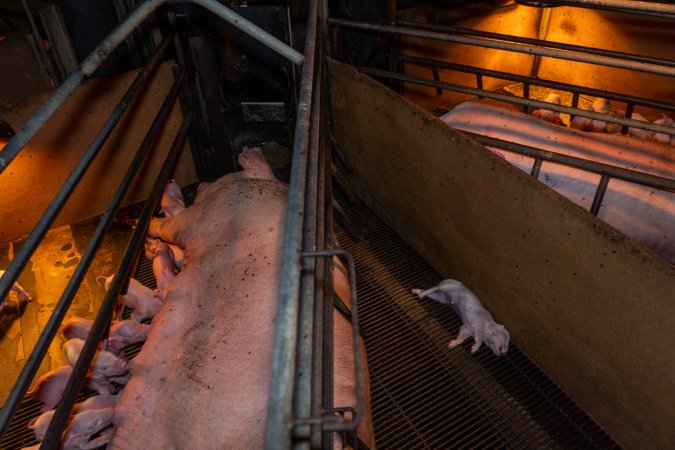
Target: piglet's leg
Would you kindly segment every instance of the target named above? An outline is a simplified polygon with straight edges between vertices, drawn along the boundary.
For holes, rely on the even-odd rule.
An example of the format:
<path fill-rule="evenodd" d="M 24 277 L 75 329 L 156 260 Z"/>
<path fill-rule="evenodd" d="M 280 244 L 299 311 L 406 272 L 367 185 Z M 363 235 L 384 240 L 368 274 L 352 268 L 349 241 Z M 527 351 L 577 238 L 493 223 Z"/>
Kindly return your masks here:
<path fill-rule="evenodd" d="M 471 336 L 471 333 L 469 327 L 462 325 L 460 328 L 457 338 L 450 341 L 448 345 L 448 347 L 454 347 L 460 345 L 467 338 Z"/>
<path fill-rule="evenodd" d="M 238 157 L 239 164 L 241 165 L 247 178 L 259 179 L 276 180 L 271 168 L 265 159 L 261 147 L 244 147 L 242 152 Z"/>
<path fill-rule="evenodd" d="M 474 343 L 471 348 L 471 353 L 473 353 L 477 351 L 480 347 L 482 343 L 482 331 L 483 330 L 479 329 L 475 332 L 474 336 Z"/>

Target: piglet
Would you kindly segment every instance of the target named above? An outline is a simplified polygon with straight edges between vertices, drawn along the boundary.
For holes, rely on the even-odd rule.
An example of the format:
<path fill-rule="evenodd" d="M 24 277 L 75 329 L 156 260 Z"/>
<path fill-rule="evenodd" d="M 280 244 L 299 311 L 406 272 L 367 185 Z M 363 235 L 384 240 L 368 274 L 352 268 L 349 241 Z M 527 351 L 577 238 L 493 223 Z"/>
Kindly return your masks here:
<path fill-rule="evenodd" d="M 134 320 L 124 320 L 114 324 L 110 330 L 109 337 L 105 344 L 105 349 L 115 355 L 119 356 L 124 348 L 132 344 L 145 341 L 150 329 L 150 325 L 140 323 Z"/>
<path fill-rule="evenodd" d="M 672 141 L 672 136 L 667 134 L 661 133 L 655 133 L 653 136 L 653 140 L 660 143 L 665 144 L 670 144 Z M 662 118 L 655 121 L 654 120 L 654 124 L 672 127 L 675 127 L 675 121 L 666 115 L 662 113 Z"/>
<path fill-rule="evenodd" d="M 158 239 L 146 238 L 145 245 L 145 256 L 149 261 L 153 261 L 154 259 L 157 248 L 157 242 L 161 242 L 166 245 L 170 248 L 173 254 L 175 268 L 179 271 L 183 268 L 184 264 L 184 252 L 181 248 L 174 244 L 166 243 Z"/>
<path fill-rule="evenodd" d="M 154 275 L 156 279 L 158 289 L 162 290 L 166 288 L 176 275 L 176 267 L 173 253 L 170 247 L 158 239 L 156 239 L 155 246 L 155 252 L 152 266 Z"/>
<path fill-rule="evenodd" d="M 537 109 L 531 114 L 535 117 L 541 118 L 542 120 L 556 124 L 561 126 L 562 121 L 559 113 L 553 111 L 542 109 Z M 544 101 L 550 103 L 561 105 L 561 100 L 559 95 L 554 92 L 550 92 L 546 97 Z"/>
<path fill-rule="evenodd" d="M 122 359 L 107 351 L 100 350 L 95 354 L 91 373 L 88 386 L 101 394 L 110 394 L 116 390 L 110 381 L 116 381 L 114 377 L 124 376 L 127 372 L 127 361 Z M 63 347 L 66 358 L 70 365 L 74 366 L 79 357 L 85 342 L 81 339 L 76 338 L 67 340 Z"/>
<path fill-rule="evenodd" d="M 173 217 L 186 209 L 181 189 L 180 188 L 174 179 L 170 179 L 166 185 L 160 202 L 161 204 L 161 208 L 160 212 L 164 214 L 165 217 Z"/>
<path fill-rule="evenodd" d="M 17 281 L 12 286 L 11 290 L 15 292 L 23 297 L 25 301 L 30 302 L 32 301 L 32 297 L 28 293 Z M 0 313 L 6 306 L 6 302 L 4 299 L 0 304 Z M 0 279 L 4 275 L 5 271 L 0 269 Z"/>
<path fill-rule="evenodd" d="M 628 129 L 628 134 L 637 138 L 650 141 L 654 139 L 654 132 L 638 128 L 630 127 Z M 631 119 L 640 121 L 645 122 L 649 122 L 645 117 L 637 113 L 632 113 Z"/>
<path fill-rule="evenodd" d="M 79 317 L 72 317 L 66 321 L 62 323 L 62 324 L 59 330 L 66 339 L 78 338 L 81 339 L 86 339 L 90 331 L 93 324 L 93 320 L 83 318 Z"/>
<path fill-rule="evenodd" d="M 35 399 L 45 403 L 40 411 L 43 413 L 52 409 L 56 406 L 60 399 L 70 376 L 72 372 L 72 366 L 64 366 L 53 370 L 43 375 L 39 378 L 34 386 L 27 394 Z"/>
<path fill-rule="evenodd" d="M 36 439 L 39 443 L 43 440 L 47 430 L 55 412 L 55 410 L 50 410 L 43 413 L 34 420 L 30 422 L 27 426 L 27 428 L 33 431 Z"/>
<path fill-rule="evenodd" d="M 428 297 L 443 304 L 450 305 L 459 316 L 462 322 L 457 338 L 450 341 L 449 347 L 454 347 L 460 344 L 467 338 L 473 336 L 475 342 L 471 348 L 471 354 L 479 349 L 484 340 L 488 346 L 498 357 L 507 353 L 510 335 L 504 326 L 496 323 L 491 315 L 482 305 L 478 298 L 465 286 L 459 281 L 452 279 L 448 279 L 425 291 L 413 288 L 412 292 L 419 298 Z"/>
<path fill-rule="evenodd" d="M 62 446 L 63 450 L 86 449 L 96 449 L 108 443 L 112 433 L 112 428 L 97 438 L 91 439 L 95 434 L 112 425 L 114 414 L 114 410 L 111 406 L 106 408 L 88 410 L 75 414 L 70 424 L 65 433 Z"/>
<path fill-rule="evenodd" d="M 589 110 L 600 113 L 609 115 L 611 110 L 611 105 L 609 100 L 601 98 L 596 98 L 593 103 Z M 590 127 L 591 131 L 598 132 L 607 132 L 607 122 L 593 119 L 590 123 Z"/>
<path fill-rule="evenodd" d="M 118 402 L 120 398 L 119 394 L 115 395 L 95 395 L 88 398 L 80 402 L 75 403 L 72 412 L 74 414 L 88 410 L 102 409 L 103 408 L 114 407 Z"/>
<path fill-rule="evenodd" d="M 133 309 L 131 316 L 132 319 L 140 322 L 145 319 L 150 319 L 154 317 L 160 309 L 162 305 L 161 300 L 155 297 L 153 290 L 145 286 L 135 279 L 130 277 L 127 293 L 118 297 L 118 300 L 123 304 Z M 105 286 L 105 289 L 108 290 L 112 281 L 113 277 L 98 276 L 97 281 L 100 286 Z"/>

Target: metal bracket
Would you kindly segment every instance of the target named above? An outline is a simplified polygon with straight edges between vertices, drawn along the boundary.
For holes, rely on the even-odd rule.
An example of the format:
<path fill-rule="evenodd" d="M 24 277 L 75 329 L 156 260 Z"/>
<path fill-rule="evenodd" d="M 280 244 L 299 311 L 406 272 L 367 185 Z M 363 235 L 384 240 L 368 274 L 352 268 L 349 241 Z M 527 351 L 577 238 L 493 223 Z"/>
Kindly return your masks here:
<path fill-rule="evenodd" d="M 353 343 L 356 392 L 356 405 L 352 407 L 341 407 L 325 409 L 320 417 L 296 418 L 293 422 L 294 427 L 305 425 L 320 425 L 323 431 L 355 432 L 365 413 L 365 383 L 360 348 L 361 343 L 360 336 L 360 326 L 358 316 L 356 285 L 356 274 L 354 260 L 348 252 L 340 249 L 309 252 L 304 252 L 300 255 L 304 258 L 337 256 L 347 266 L 349 277 L 350 294 L 352 301 L 352 339 Z M 344 422 L 344 414 L 347 410 L 352 412 L 352 420 L 348 423 Z M 334 412 L 340 412 L 340 418 L 335 417 Z M 327 412 L 330 416 L 326 417 Z"/>

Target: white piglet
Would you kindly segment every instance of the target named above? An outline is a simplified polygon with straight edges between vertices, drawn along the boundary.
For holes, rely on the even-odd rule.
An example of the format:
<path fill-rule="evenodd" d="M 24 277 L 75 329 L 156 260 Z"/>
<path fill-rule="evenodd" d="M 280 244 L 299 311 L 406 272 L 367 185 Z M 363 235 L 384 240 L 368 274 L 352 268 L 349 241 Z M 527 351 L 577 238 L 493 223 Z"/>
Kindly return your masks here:
<path fill-rule="evenodd" d="M 471 348 L 472 353 L 478 350 L 483 342 L 498 356 L 504 355 L 508 350 L 510 335 L 504 326 L 496 323 L 491 315 L 482 305 L 478 298 L 465 286 L 459 281 L 452 279 L 447 279 L 435 286 L 424 291 L 415 288 L 411 291 L 419 298 L 427 297 L 444 304 L 451 306 L 459 316 L 462 322 L 457 338 L 450 341 L 449 347 L 454 347 L 461 344 L 467 338 L 473 336 L 475 342 Z"/>
<path fill-rule="evenodd" d="M 120 302 L 133 310 L 131 318 L 139 322 L 145 319 L 150 319 L 154 317 L 161 308 L 162 304 L 161 300 L 155 297 L 153 290 L 145 286 L 135 279 L 130 277 L 127 293 L 118 297 Z M 105 287 L 106 291 L 108 290 L 112 281 L 113 277 L 98 276 L 97 279 L 98 284 Z"/>
<path fill-rule="evenodd" d="M 173 217 L 186 209 L 181 189 L 174 179 L 170 179 L 166 185 L 160 202 L 161 204 L 161 213 L 163 213 L 165 217 Z"/>

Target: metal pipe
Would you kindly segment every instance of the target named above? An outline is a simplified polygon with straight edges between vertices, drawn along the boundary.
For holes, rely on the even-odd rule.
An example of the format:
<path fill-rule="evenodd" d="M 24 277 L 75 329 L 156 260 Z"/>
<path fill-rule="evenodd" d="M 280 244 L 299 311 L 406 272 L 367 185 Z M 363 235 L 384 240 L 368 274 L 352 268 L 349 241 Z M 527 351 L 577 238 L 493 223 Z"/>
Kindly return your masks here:
<path fill-rule="evenodd" d="M 312 0 L 309 6 L 308 22 L 305 46 L 305 60 L 303 64 L 297 111 L 290 182 L 282 259 L 280 291 L 276 317 L 276 325 L 269 400 L 265 438 L 265 448 L 269 450 L 278 449 L 288 449 L 290 445 L 290 437 L 293 392 L 295 387 L 294 378 L 296 364 L 299 287 L 302 240 L 301 232 L 305 209 L 304 195 L 307 175 L 307 153 L 309 137 L 310 113 L 312 101 L 319 0 Z"/>
<path fill-rule="evenodd" d="M 110 321 L 117 297 L 128 280 L 132 264 L 137 257 L 139 250 L 145 239 L 150 220 L 163 192 L 165 185 L 186 142 L 188 133 L 193 121 L 193 115 L 187 115 L 169 151 L 148 199 L 140 215 L 133 234 L 126 248 L 119 267 L 105 296 L 76 364 L 43 440 L 40 448 L 44 450 L 55 450 L 60 448 L 62 431 L 65 427 L 77 395 L 83 385 L 85 377 L 97 349 L 99 343 Z"/>
<path fill-rule="evenodd" d="M 656 64 L 633 61 L 627 61 L 615 58 L 599 55 L 580 54 L 575 52 L 562 51 L 530 45 L 509 43 L 486 39 L 467 37 L 403 27 L 384 25 L 380 25 L 340 19 L 330 19 L 329 23 L 333 25 L 363 30 L 398 34 L 416 37 L 503 50 L 534 55 L 544 56 L 566 60 L 581 62 L 649 73 L 664 75 L 671 77 L 675 76 L 675 67 L 666 67 Z"/>
<path fill-rule="evenodd" d="M 42 239 L 68 199 L 95 157 L 110 135 L 113 129 L 119 121 L 137 93 L 141 90 L 145 83 L 159 63 L 161 55 L 171 41 L 171 36 L 167 36 L 162 42 L 146 65 L 138 74 L 101 129 L 74 168 L 29 235 L 8 266 L 4 275 L 0 280 L 0 298 L 4 298 Z"/>
<path fill-rule="evenodd" d="M 546 3 L 552 3 L 558 5 L 570 6 L 584 8 L 590 8 L 603 9 L 620 12 L 638 13 L 662 16 L 675 16 L 675 5 L 667 3 L 661 3 L 646 1 L 632 1 L 628 2 L 623 0 L 546 0 Z"/>
<path fill-rule="evenodd" d="M 612 100 L 675 112 L 675 105 L 659 101 L 597 89 L 578 86 L 571 84 L 512 74 L 505 72 L 479 68 L 465 65 L 445 62 L 431 59 L 407 56 L 401 56 L 400 60 L 405 63 L 426 66 L 437 66 L 441 68 L 476 74 L 478 76 L 485 76 L 523 83 L 528 83 L 550 88 L 573 92 L 576 96 L 576 103 L 573 98 L 572 107 L 578 106 L 578 97 L 579 93 Z M 630 116 L 627 111 L 625 116 Z M 478 87 L 482 90 L 482 85 Z"/>
<path fill-rule="evenodd" d="M 566 165 L 593 172 L 610 177 L 663 190 L 675 190 L 675 179 L 667 178 L 635 171 L 566 155 L 562 154 L 538 149 L 473 133 L 461 131 L 465 134 L 484 145 L 500 148 L 527 156 Z"/>
<path fill-rule="evenodd" d="M 94 257 L 117 210 L 142 162 L 159 133 L 171 110 L 171 105 L 174 103 L 185 76 L 181 74 L 174 83 L 142 143 L 138 150 L 107 209 L 103 216 L 67 285 L 39 337 L 19 376 L 0 411 L 0 441 L 4 435 L 19 404 L 24 397 L 25 393 L 36 373 L 77 291 L 82 280 Z"/>
<path fill-rule="evenodd" d="M 311 416 L 312 384 L 314 378 L 312 370 L 314 334 L 315 330 L 314 317 L 316 280 L 318 267 L 316 258 L 307 258 L 303 261 L 300 284 L 298 341 L 296 377 L 296 387 L 294 397 L 294 416 L 302 418 Z M 305 208 L 302 246 L 303 252 L 313 252 L 317 250 L 317 213 L 319 192 L 317 182 L 318 178 L 320 101 L 321 101 L 321 64 L 317 65 L 315 71 L 309 132 L 308 156 L 307 169 L 307 182 L 305 192 Z M 294 428 L 294 449 L 309 449 L 310 426 Z"/>
<path fill-rule="evenodd" d="M 443 33 L 472 36 L 538 46 L 582 53 L 606 56 L 626 60 L 657 64 L 671 67 L 675 67 L 675 61 L 651 57 L 642 55 L 583 46 L 576 45 L 544 40 L 540 37 L 536 39 L 470 29 L 446 26 L 435 24 L 429 24 L 412 21 L 399 21 L 399 25 L 405 25 Z"/>
<path fill-rule="evenodd" d="M 31 33 L 38 57 L 38 62 L 41 68 L 43 68 L 47 74 L 47 79 L 45 84 L 51 89 L 54 89 L 57 79 L 53 67 L 48 58 L 40 38 L 40 34 L 34 20 L 27 0 L 21 0 L 21 2 L 28 20 L 31 31 Z"/>
<path fill-rule="evenodd" d="M 606 114 L 544 102 L 485 91 L 448 83 L 441 83 L 416 77 L 404 75 L 382 70 L 363 67 L 355 67 L 360 71 L 367 74 L 409 82 L 432 87 L 439 87 L 449 90 L 492 99 L 524 106 L 561 112 L 577 116 L 586 117 L 607 122 L 615 123 L 628 126 L 670 135 L 675 135 L 675 128 L 636 120 L 610 116 Z"/>
<path fill-rule="evenodd" d="M 592 214 L 597 215 L 602 204 L 603 199 L 610 179 L 608 176 L 603 174 L 597 188 L 590 211 Z"/>

